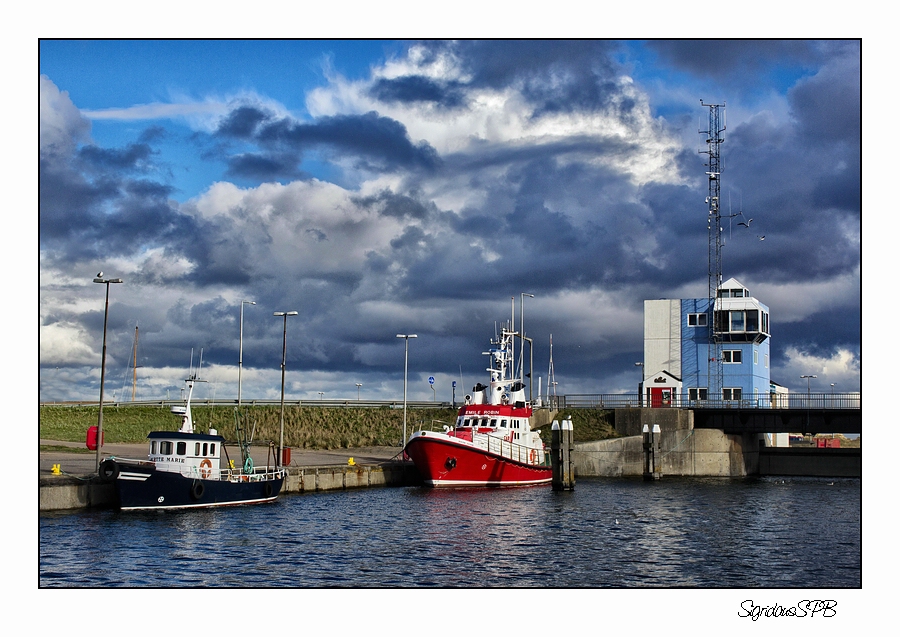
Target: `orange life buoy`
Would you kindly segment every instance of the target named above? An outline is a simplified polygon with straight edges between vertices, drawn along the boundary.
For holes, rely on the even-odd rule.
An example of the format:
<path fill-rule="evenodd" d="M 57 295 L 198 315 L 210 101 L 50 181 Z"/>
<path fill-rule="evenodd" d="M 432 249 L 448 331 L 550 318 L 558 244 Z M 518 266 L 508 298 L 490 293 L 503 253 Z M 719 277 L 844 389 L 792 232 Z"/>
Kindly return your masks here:
<path fill-rule="evenodd" d="M 207 458 L 204 458 L 200 464 L 200 473 L 201 477 L 205 479 L 209 477 L 211 473 L 211 469 L 212 465 L 211 461 Z"/>
<path fill-rule="evenodd" d="M 533 448 L 530 452 L 530 462 L 533 464 L 535 461 L 535 451 Z"/>

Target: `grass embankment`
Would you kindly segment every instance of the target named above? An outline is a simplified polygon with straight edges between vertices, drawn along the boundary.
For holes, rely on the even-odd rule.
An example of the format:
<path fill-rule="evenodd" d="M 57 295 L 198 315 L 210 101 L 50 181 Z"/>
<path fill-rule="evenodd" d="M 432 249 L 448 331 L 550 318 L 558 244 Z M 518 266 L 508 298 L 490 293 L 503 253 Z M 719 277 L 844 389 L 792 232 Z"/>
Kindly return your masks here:
<path fill-rule="evenodd" d="M 285 406 L 284 446 L 300 449 L 332 449 L 374 446 L 399 446 L 403 428 L 403 409 L 341 407 Z M 103 413 L 104 443 L 143 443 L 151 430 L 175 431 L 180 425 L 178 417 L 170 413 L 167 406 L 105 406 Z M 97 424 L 98 410 L 97 406 L 71 407 L 48 405 L 40 407 L 39 437 L 44 439 L 83 443 L 88 427 Z M 254 432 L 253 438 L 255 445 L 278 440 L 280 433 L 280 406 L 244 406 L 242 426 Z M 610 410 L 572 410 L 575 441 L 580 442 L 615 437 Z M 213 427 L 230 442 L 238 440 L 234 407 L 207 407 L 194 405 L 192 411 L 195 427 L 202 433 Z M 409 409 L 407 413 L 407 434 L 422 428 L 441 430 L 441 425 L 455 422 L 456 412 L 451 409 Z M 541 437 L 549 446 L 551 433 L 550 426 L 542 427 Z"/>

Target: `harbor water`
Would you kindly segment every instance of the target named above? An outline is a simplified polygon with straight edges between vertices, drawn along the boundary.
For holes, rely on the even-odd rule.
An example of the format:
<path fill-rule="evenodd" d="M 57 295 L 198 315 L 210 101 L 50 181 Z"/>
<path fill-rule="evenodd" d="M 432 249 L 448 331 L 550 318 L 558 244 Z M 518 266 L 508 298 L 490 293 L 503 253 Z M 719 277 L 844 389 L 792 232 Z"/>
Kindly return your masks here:
<path fill-rule="evenodd" d="M 573 491 L 553 491 L 550 487 L 442 490 L 418 488 L 383 488 L 287 495 L 268 505 L 176 512 L 126 512 L 94 510 L 40 514 L 39 522 L 39 586 L 76 588 L 283 587 L 314 588 L 474 587 L 627 588 L 857 588 L 861 586 L 861 479 L 766 477 L 739 479 L 703 478 L 668 478 L 654 482 L 626 479 L 581 478 Z"/>

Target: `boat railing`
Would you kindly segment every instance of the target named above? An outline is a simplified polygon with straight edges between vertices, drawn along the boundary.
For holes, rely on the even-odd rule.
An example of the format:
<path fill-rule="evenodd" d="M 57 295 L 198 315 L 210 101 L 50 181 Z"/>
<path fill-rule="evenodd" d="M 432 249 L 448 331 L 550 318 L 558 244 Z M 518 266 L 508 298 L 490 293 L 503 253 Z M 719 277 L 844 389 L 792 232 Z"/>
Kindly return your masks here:
<path fill-rule="evenodd" d="M 444 432 L 453 429 L 454 423 L 436 419 L 432 419 L 430 423 L 430 428 L 426 430 L 426 423 L 423 421 L 419 423 L 418 431 Z"/>
<path fill-rule="evenodd" d="M 516 443 L 496 436 L 476 433 L 473 437 L 473 444 L 489 452 L 520 463 L 543 466 L 550 466 L 550 454 L 543 450 Z"/>
<path fill-rule="evenodd" d="M 216 479 L 221 481 L 242 482 L 256 482 L 273 480 L 284 476 L 285 470 L 274 467 L 254 467 L 252 471 L 247 472 L 240 468 L 221 468 L 218 472 L 218 478 L 214 477 L 214 472 L 202 468 L 197 466 L 185 466 L 180 468 L 180 474 L 185 477 L 199 479 Z"/>

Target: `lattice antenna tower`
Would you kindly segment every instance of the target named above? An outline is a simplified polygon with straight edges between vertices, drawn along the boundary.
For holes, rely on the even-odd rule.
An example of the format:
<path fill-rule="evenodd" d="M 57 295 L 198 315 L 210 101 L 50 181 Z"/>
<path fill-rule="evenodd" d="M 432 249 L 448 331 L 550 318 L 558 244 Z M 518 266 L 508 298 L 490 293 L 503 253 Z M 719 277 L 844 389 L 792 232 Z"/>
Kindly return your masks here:
<path fill-rule="evenodd" d="M 705 164 L 708 178 L 708 194 L 707 198 L 708 210 L 708 296 L 711 315 L 708 320 L 709 346 L 708 367 L 708 397 L 720 396 L 723 382 L 722 375 L 722 345 L 716 326 L 719 302 L 717 291 L 722 282 L 722 258 L 723 240 L 722 217 L 720 203 L 720 178 L 722 169 L 720 151 L 720 145 L 725 142 L 722 134 L 725 130 L 725 104 L 705 104 L 701 98 L 701 105 L 709 109 L 708 129 L 699 132 L 706 135 L 707 149 L 698 151 L 709 156 Z"/>

